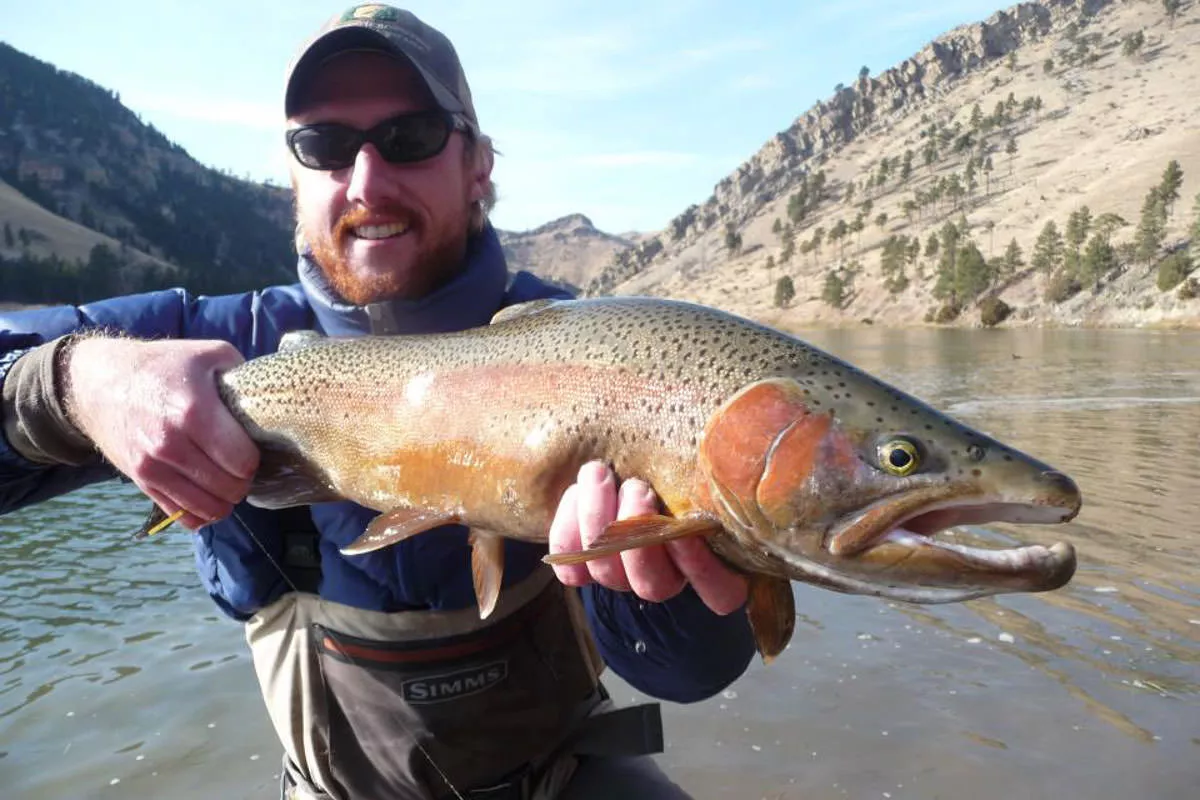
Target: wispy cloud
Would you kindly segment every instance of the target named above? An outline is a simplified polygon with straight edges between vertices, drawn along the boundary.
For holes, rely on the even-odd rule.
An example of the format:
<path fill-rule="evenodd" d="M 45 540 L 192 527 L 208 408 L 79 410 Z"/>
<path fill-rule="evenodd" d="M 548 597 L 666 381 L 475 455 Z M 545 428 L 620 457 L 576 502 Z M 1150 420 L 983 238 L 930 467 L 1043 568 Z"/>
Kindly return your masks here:
<path fill-rule="evenodd" d="M 735 76 L 726 83 L 726 89 L 736 92 L 753 92 L 773 88 L 779 85 L 779 78 L 777 74 L 764 72 L 758 72 Z"/>
<path fill-rule="evenodd" d="M 683 79 L 703 68 L 717 68 L 737 58 L 766 50 L 771 46 L 762 38 L 746 37 L 708 41 L 672 51 L 664 48 L 655 37 L 628 27 L 584 32 L 566 29 L 538 31 L 519 52 L 507 51 L 475 69 L 480 91 L 582 96 L 613 96 L 659 87 L 667 82 Z"/>
<path fill-rule="evenodd" d="M 687 48 L 679 52 L 679 56 L 695 64 L 701 64 L 718 60 L 726 56 L 745 53 L 755 53 L 770 50 L 770 45 L 765 39 L 744 37 L 715 42 L 698 47 Z"/>
<path fill-rule="evenodd" d="M 601 153 L 564 158 L 564 161 L 578 166 L 593 167 L 673 167 L 689 165 L 698 162 L 701 157 L 694 153 L 671 151 L 646 150 L 627 152 Z"/>
<path fill-rule="evenodd" d="M 139 113 L 168 115 L 177 118 L 244 127 L 257 130 L 280 131 L 283 125 L 282 109 L 277 106 L 244 101 L 204 99 L 193 97 L 154 95 L 134 96 L 122 95 L 122 102 Z"/>

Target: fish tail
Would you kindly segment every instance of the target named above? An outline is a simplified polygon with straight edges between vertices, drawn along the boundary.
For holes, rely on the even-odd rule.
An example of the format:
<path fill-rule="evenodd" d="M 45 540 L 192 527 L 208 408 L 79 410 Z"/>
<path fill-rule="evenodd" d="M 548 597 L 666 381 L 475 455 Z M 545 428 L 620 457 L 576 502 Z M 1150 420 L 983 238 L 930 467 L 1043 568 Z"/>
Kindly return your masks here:
<path fill-rule="evenodd" d="M 132 539 L 141 540 L 155 535 L 168 527 L 183 516 L 185 511 L 181 509 L 173 514 L 169 515 L 157 504 L 153 504 L 150 512 L 140 528 L 132 533 Z"/>

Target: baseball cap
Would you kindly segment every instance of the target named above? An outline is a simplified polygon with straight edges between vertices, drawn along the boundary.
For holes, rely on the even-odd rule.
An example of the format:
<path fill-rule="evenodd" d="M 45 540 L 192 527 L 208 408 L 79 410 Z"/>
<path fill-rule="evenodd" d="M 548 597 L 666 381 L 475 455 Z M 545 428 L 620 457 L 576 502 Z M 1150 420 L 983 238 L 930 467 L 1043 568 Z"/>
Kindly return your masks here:
<path fill-rule="evenodd" d="M 383 4 L 367 3 L 356 5 L 326 22 L 310 40 L 302 46 L 286 71 L 285 115 L 290 117 L 295 110 L 305 83 L 310 80 L 315 69 L 337 54 L 359 49 L 384 52 L 408 61 L 420 74 L 438 105 L 447 112 L 462 114 L 478 132 L 478 122 L 465 74 L 454 47 L 445 35 L 422 21 L 409 11 Z"/>

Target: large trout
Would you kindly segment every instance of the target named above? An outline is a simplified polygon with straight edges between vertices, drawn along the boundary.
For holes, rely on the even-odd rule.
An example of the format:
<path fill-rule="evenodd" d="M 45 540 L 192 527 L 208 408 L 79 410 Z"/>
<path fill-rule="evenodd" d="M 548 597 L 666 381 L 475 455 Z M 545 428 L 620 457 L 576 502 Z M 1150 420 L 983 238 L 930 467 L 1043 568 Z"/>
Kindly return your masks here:
<path fill-rule="evenodd" d="M 382 512 L 345 552 L 364 553 L 451 522 L 470 526 L 475 590 L 483 615 L 494 607 L 503 574 L 501 537 L 545 543 L 557 504 L 582 464 L 595 458 L 609 463 L 619 477 L 642 477 L 661 498 L 662 514 L 613 523 L 589 550 L 546 557 L 550 563 L 570 563 L 681 537 L 704 537 L 717 555 L 750 578 L 748 612 L 761 655 L 769 661 L 787 645 L 795 619 L 790 580 L 917 603 L 953 602 L 995 593 L 1051 590 L 1065 585 L 1076 569 L 1070 544 L 991 550 L 940 541 L 936 533 L 962 523 L 1061 523 L 1077 515 L 1082 499 L 1072 479 L 794 337 L 705 306 L 648 298 L 538 301 L 504 310 L 486 327 L 448 334 L 326 339 L 312 335 L 290 336 L 279 353 L 251 360 L 221 375 L 221 396 L 263 452 L 248 502 L 268 509 L 344 498 Z"/>

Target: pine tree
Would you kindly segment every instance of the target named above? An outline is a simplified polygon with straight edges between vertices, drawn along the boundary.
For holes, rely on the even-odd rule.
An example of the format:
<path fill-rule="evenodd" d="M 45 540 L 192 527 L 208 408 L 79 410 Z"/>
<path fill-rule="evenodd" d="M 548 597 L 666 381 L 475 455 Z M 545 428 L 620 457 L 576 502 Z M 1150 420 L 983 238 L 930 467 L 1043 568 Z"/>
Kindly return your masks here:
<path fill-rule="evenodd" d="M 1009 155 L 1010 165 L 1009 175 L 1011 177 L 1013 170 L 1013 162 L 1018 149 L 1017 143 L 1015 138 L 1010 138 L 1005 151 Z"/>
<path fill-rule="evenodd" d="M 1191 244 L 1191 249 L 1193 261 L 1200 265 L 1200 193 L 1198 193 L 1195 199 L 1193 209 L 1193 221 L 1189 232 Z"/>
<path fill-rule="evenodd" d="M 970 123 L 972 130 L 977 130 L 981 127 L 983 120 L 983 114 L 980 106 L 977 102 L 973 108 L 970 117 Z"/>
<path fill-rule="evenodd" d="M 790 276 L 785 275 L 780 277 L 776 283 L 774 300 L 776 307 L 783 308 L 787 306 L 795 296 L 795 292 L 793 280 Z"/>
<path fill-rule="evenodd" d="M 795 235 L 794 228 L 789 224 L 784 226 L 782 237 L 782 245 L 779 262 L 784 264 L 789 263 L 795 251 Z"/>
<path fill-rule="evenodd" d="M 1050 273 L 1060 264 L 1063 256 L 1063 239 L 1053 220 L 1049 220 L 1044 226 L 1036 241 L 1031 263 L 1034 268 L 1045 273 Z"/>
<path fill-rule="evenodd" d="M 1024 264 L 1022 251 L 1016 239 L 1012 238 L 1006 249 L 1003 257 L 1004 275 L 1007 277 L 1014 275 Z"/>
<path fill-rule="evenodd" d="M 6 248 L 11 249 L 15 248 L 15 238 L 10 223 L 6 221 L 4 224 L 4 241 Z"/>
<path fill-rule="evenodd" d="M 740 253 L 742 246 L 742 238 L 740 233 L 735 230 L 730 226 L 727 230 L 724 240 L 725 245 L 731 256 L 735 256 Z"/>
<path fill-rule="evenodd" d="M 1096 286 L 1102 277 L 1107 274 L 1117 266 L 1117 262 L 1115 250 L 1099 232 L 1092 235 L 1082 256 L 1078 273 L 1079 280 L 1083 286 L 1088 287 Z"/>
<path fill-rule="evenodd" d="M 1166 204 L 1160 192 L 1160 187 L 1154 187 L 1148 193 L 1145 198 L 1137 231 L 1134 238 L 1136 258 L 1147 265 L 1154 263 L 1165 239 L 1167 218 Z"/>
<path fill-rule="evenodd" d="M 1178 160 L 1171 160 L 1164 171 L 1159 188 L 1159 193 L 1165 203 L 1168 216 L 1173 215 L 1174 203 L 1179 199 L 1183 178 L 1183 172 Z"/>
<path fill-rule="evenodd" d="M 991 272 L 983 255 L 974 242 L 968 241 L 960 247 L 957 260 L 956 279 L 956 291 L 961 303 L 972 300 L 988 288 L 992 280 Z"/>
<path fill-rule="evenodd" d="M 845 282 L 835 270 L 829 270 L 826 274 L 823 287 L 822 298 L 826 303 L 836 308 L 841 308 L 844 302 L 846 289 Z"/>
<path fill-rule="evenodd" d="M 925 258 L 932 258 L 937 256 L 940 243 L 937 233 L 930 233 L 926 243 L 924 254 Z"/>
<path fill-rule="evenodd" d="M 1106 242 L 1111 243 L 1112 234 L 1118 229 L 1126 226 L 1128 223 L 1123 217 L 1111 212 L 1106 212 L 1098 217 L 1094 224 L 1095 231 L 1104 238 Z"/>
<path fill-rule="evenodd" d="M 958 266 L 959 246 L 962 234 L 953 222 L 946 222 L 940 232 L 940 244 L 939 248 L 941 253 L 937 268 L 937 281 L 933 290 L 933 295 L 939 299 L 949 298 L 951 304 L 956 305 L 958 301 L 958 279 L 957 270 Z"/>
<path fill-rule="evenodd" d="M 1066 251 L 1065 256 L 1066 267 L 1071 274 L 1077 272 L 1081 256 L 1081 247 L 1087 239 L 1091 223 L 1091 216 L 1090 209 L 1085 205 L 1070 214 L 1065 232 Z"/>

